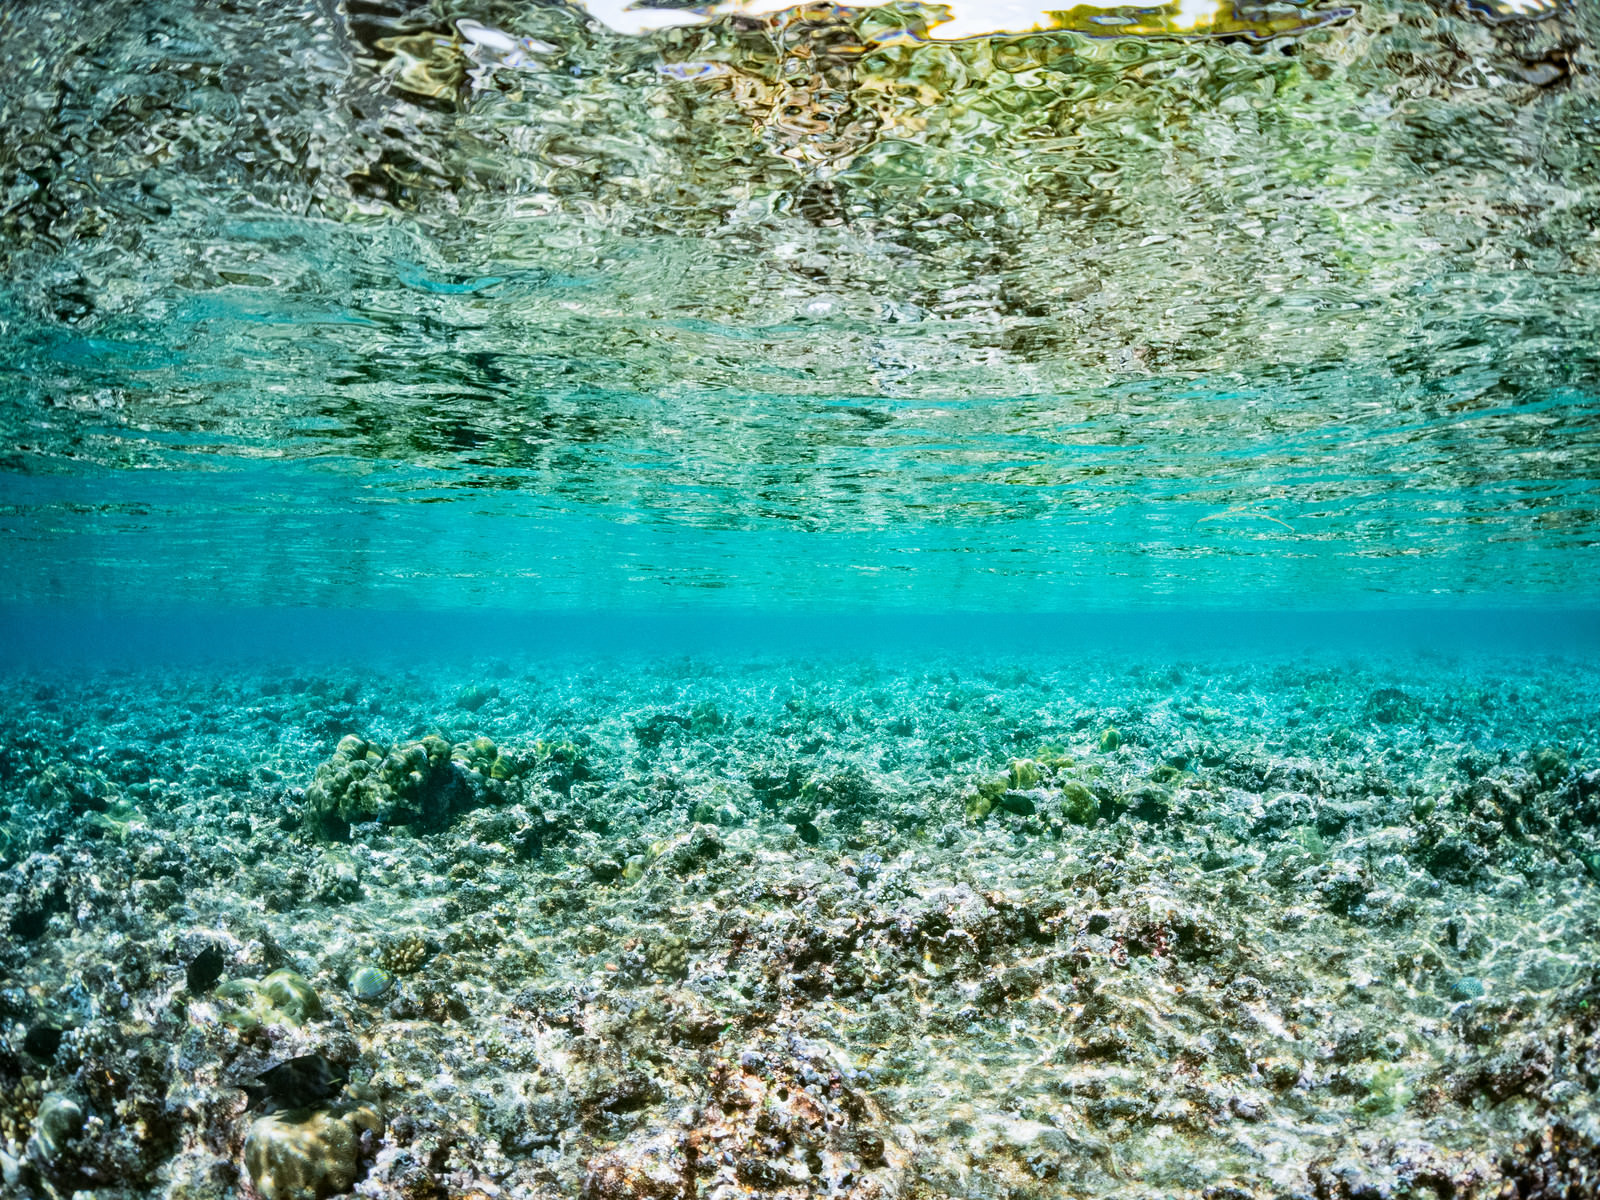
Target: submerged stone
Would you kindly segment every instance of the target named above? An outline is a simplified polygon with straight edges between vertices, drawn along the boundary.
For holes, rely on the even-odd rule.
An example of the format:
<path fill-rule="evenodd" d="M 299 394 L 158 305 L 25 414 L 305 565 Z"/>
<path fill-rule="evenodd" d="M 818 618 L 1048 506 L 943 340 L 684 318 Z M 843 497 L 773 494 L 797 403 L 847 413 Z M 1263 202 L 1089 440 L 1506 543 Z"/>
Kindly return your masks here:
<path fill-rule="evenodd" d="M 293 971 L 282 969 L 271 973 L 261 981 L 261 990 L 277 1010 L 281 1012 L 292 1022 L 297 1024 L 322 1016 L 322 1007 L 315 991 L 306 979 Z"/>
<path fill-rule="evenodd" d="M 352 827 L 375 823 L 384 826 L 409 826 L 424 830 L 440 829 L 455 815 L 484 805 L 514 802 L 524 794 L 515 779 L 522 767 L 503 753 L 491 739 L 481 737 L 454 745 L 434 735 L 384 748 L 352 734 L 339 741 L 333 756 L 318 767 L 305 796 L 314 832 L 326 841 L 348 838 Z"/>
<path fill-rule="evenodd" d="M 1012 790 L 1027 791 L 1037 787 L 1042 777 L 1041 769 L 1038 763 L 1027 759 L 1020 759 L 1012 762 L 1008 770 L 1008 781 Z"/>
<path fill-rule="evenodd" d="M 1389 687 L 1376 690 L 1367 697 L 1366 711 L 1369 719 L 1380 724 L 1414 723 L 1422 714 L 1422 703 L 1413 696 L 1398 688 Z"/>
<path fill-rule="evenodd" d="M 85 1115 L 78 1101 L 62 1093 L 51 1093 L 44 1098 L 39 1107 L 35 1122 L 35 1130 L 30 1146 L 33 1156 L 43 1162 L 51 1163 L 58 1157 L 64 1147 L 82 1131 Z"/>
<path fill-rule="evenodd" d="M 1544 746 L 1532 753 L 1530 764 L 1541 785 L 1548 787 L 1557 782 L 1567 772 L 1569 759 L 1565 751 L 1553 746 Z"/>
<path fill-rule="evenodd" d="M 1130 815 L 1154 823 L 1160 823 L 1166 820 L 1172 807 L 1172 795 L 1167 789 L 1155 784 L 1147 784 L 1136 789 L 1124 797 L 1121 802 Z"/>
<path fill-rule="evenodd" d="M 461 690 L 455 698 L 455 706 L 461 709 L 474 712 L 481 708 L 490 700 L 499 696 L 499 687 L 494 685 L 471 684 Z"/>
<path fill-rule="evenodd" d="M 212 995 L 221 1008 L 220 1018 L 224 1023 L 246 1030 L 273 1024 L 298 1025 L 322 1015 L 322 1007 L 314 989 L 303 977 L 289 970 L 278 970 L 259 981 L 248 979 L 229 980 L 216 988 Z"/>
<path fill-rule="evenodd" d="M 1099 801 L 1092 791 L 1083 783 L 1076 781 L 1070 781 L 1062 786 L 1060 807 L 1062 816 L 1073 823 L 1081 825 L 1091 825 L 1099 815 Z"/>
<path fill-rule="evenodd" d="M 317 1200 L 349 1190 L 360 1176 L 362 1160 L 384 1128 L 383 1111 L 374 1103 L 352 1099 L 327 1108 L 292 1110 L 270 1114 L 253 1122 L 244 1144 L 244 1162 L 256 1191 L 266 1200 Z"/>

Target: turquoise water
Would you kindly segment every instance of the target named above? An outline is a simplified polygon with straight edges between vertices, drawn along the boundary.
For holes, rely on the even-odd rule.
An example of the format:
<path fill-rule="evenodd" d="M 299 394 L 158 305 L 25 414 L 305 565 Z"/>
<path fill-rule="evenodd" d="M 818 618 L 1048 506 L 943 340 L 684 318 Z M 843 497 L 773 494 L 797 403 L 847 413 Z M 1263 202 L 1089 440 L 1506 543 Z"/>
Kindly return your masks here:
<path fill-rule="evenodd" d="M 969 7 L 399 0 L 0 5 L 0 1174 L 0 1196 L 42 1200 L 802 1200 L 1578 1200 L 1600 1189 L 1600 5 L 1593 0 L 1285 0 L 1016 12 Z"/>

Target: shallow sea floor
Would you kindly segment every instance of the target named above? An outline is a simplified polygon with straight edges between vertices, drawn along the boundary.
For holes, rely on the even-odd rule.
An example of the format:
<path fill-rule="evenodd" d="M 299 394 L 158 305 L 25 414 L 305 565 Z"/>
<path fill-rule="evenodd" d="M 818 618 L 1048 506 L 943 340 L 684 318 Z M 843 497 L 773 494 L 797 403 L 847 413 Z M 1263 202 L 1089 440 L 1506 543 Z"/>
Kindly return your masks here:
<path fill-rule="evenodd" d="M 1550 657 L 1261 657 L 1233 660 L 991 656 L 835 659 L 738 657 L 503 659 L 446 667 L 150 667 L 11 675 L 0 690 L 0 1161 L 11 1196 L 291 1197 L 343 1188 L 371 1197 L 1316 1197 L 1578 1197 L 1598 1194 L 1600 726 L 1594 663 Z"/>

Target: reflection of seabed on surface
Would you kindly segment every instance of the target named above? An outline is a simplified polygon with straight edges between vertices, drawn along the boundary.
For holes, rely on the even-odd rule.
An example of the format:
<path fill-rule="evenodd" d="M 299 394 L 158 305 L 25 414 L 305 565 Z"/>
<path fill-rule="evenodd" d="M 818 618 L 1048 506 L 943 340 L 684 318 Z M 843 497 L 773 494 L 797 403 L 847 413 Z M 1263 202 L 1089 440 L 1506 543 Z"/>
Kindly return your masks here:
<path fill-rule="evenodd" d="M 7 600 L 537 606 L 729 605 L 1053 610 L 1155 602 L 1354 605 L 1364 597 L 1450 597 L 1475 604 L 1594 603 L 1600 410 L 1592 104 L 1599 7 L 1573 3 L 1543 22 L 1428 0 L 1069 8 L 1047 14 L 1055 32 L 958 39 L 963 20 L 1040 14 L 899 2 L 880 6 L 680 7 L 669 19 L 704 22 L 632 38 L 568 6 L 402 16 L 357 5 L 264 34 L 232 10 L 198 9 L 181 44 L 114 22 L 84 54 L 41 19 L 5 30 L 18 62 L 60 62 L 58 102 L 24 70 L 0 87 L 0 106 L 28 128 L 0 148 L 0 318 L 8 334 L 0 397 Z M 1324 23 L 1308 36 L 1224 35 L 1217 22 L 1262 18 Z M 220 60 L 258 63 L 245 83 L 219 82 L 189 61 L 199 45 Z M 154 78 L 162 85 L 126 117 L 111 110 Z"/>
<path fill-rule="evenodd" d="M 937 41 L 1036 31 L 1068 30 L 1101 35 L 1168 33 L 1166 34 L 1276 36 L 1321 24 L 1347 10 L 1317 10 L 1306 0 L 1292 6 L 1239 0 L 1175 0 L 1165 5 L 1080 4 L 1067 8 L 1037 8 L 1025 0 L 986 0 L 982 3 L 934 6 L 950 14 L 937 24 Z M 611 28 L 629 34 L 700 23 L 717 17 L 769 15 L 800 7 L 786 0 L 753 0 L 699 4 L 670 0 L 579 0 L 583 8 Z M 1494 20 L 1546 16 L 1560 8 L 1559 0 L 1470 0 L 1471 7 Z M 894 0 L 871 0 L 851 6 L 855 8 L 883 7 Z"/>
<path fill-rule="evenodd" d="M 1247 503 L 1232 506 L 1223 511 L 1199 518 L 1196 522 L 1197 525 L 1215 521 L 1223 521 L 1239 518 L 1251 518 L 1275 523 L 1292 532 L 1295 528 L 1286 521 L 1263 511 L 1257 507 Z"/>

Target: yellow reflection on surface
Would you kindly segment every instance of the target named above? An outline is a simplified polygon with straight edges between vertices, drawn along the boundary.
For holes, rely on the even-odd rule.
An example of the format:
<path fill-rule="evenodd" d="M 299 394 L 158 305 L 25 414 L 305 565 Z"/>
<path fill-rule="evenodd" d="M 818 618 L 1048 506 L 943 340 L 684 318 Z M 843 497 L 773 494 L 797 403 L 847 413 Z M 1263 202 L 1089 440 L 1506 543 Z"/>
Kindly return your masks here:
<path fill-rule="evenodd" d="M 1264 39 L 1320 25 L 1350 11 L 1311 0 L 1174 0 L 1162 5 L 1081 4 L 1062 10 L 1037 8 L 1037 0 L 979 0 L 943 7 L 950 16 L 937 24 L 933 39 L 948 40 L 1042 30 L 1070 30 L 1098 36 L 1189 36 L 1230 35 Z M 793 7 L 792 0 L 728 0 L 696 6 L 658 6 L 650 0 L 580 0 L 587 11 L 613 29 L 628 33 L 699 23 L 725 15 L 769 15 Z M 1546 16 L 1560 7 L 1560 0 L 1468 0 L 1468 6 L 1493 20 Z M 892 0 L 869 0 L 856 7 L 875 7 Z"/>

